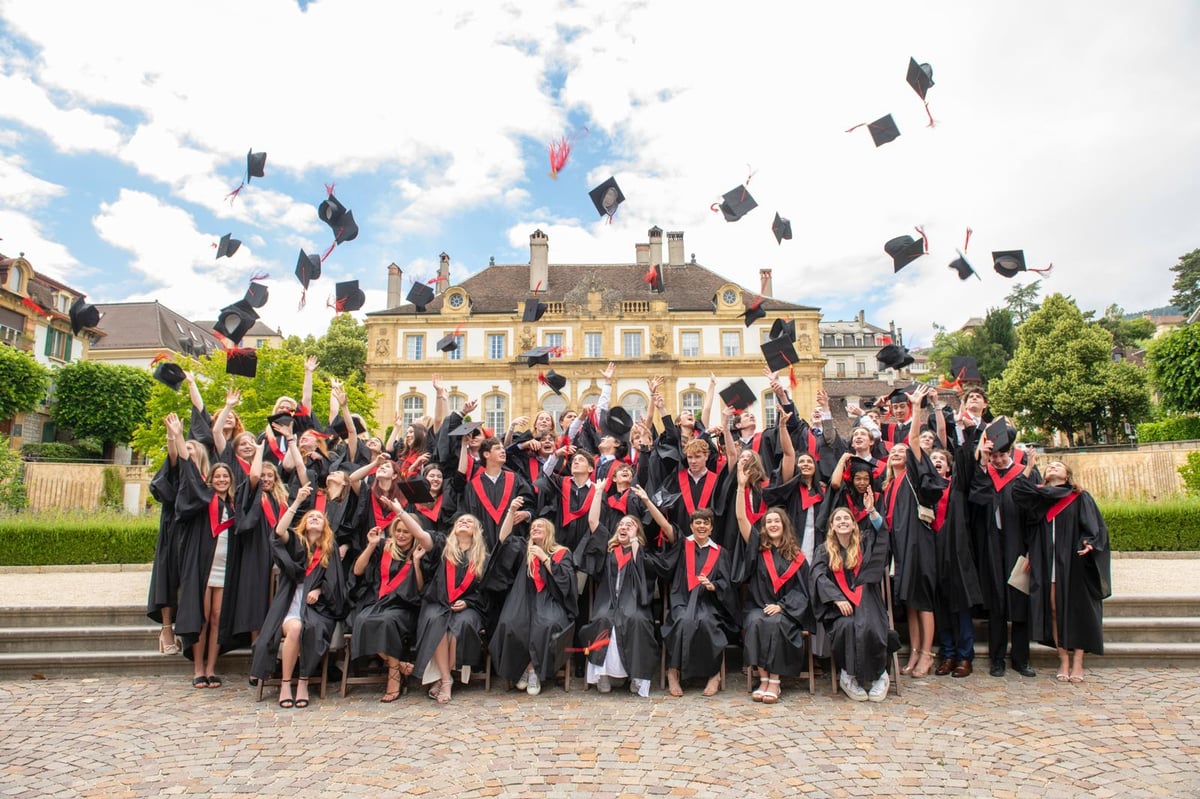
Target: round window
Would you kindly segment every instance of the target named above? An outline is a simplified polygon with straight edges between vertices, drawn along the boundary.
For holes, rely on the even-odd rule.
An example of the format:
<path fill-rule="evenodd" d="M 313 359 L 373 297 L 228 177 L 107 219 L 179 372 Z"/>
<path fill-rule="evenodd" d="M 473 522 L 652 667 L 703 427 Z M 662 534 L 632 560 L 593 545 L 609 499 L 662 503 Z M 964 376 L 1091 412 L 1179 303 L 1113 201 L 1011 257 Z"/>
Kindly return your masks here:
<path fill-rule="evenodd" d="M 737 299 L 737 293 L 732 289 L 727 289 L 723 292 L 722 297 L 723 301 L 727 304 L 734 304 Z"/>
<path fill-rule="evenodd" d="M 463 304 L 465 300 L 463 294 L 456 292 L 449 295 L 448 302 L 451 308 L 460 308 Z"/>

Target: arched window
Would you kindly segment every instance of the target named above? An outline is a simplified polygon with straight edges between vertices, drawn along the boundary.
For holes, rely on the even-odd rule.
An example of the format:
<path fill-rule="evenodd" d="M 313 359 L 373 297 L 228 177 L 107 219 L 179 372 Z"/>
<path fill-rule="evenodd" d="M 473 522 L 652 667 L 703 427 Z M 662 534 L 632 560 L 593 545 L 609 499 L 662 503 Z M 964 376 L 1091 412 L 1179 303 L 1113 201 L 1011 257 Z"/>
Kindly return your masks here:
<path fill-rule="evenodd" d="M 550 413 L 556 421 L 561 412 L 566 409 L 567 405 L 565 398 L 555 393 L 549 392 L 541 399 L 540 408 Z"/>
<path fill-rule="evenodd" d="M 402 397 L 402 425 L 406 428 L 416 420 L 425 415 L 425 396 L 417 394 L 410 394 Z"/>
<path fill-rule="evenodd" d="M 648 402 L 645 396 L 639 392 L 629 392 L 622 397 L 620 404 L 629 414 L 633 421 L 641 421 L 646 417 L 648 408 Z"/>
<path fill-rule="evenodd" d="M 600 398 L 600 394 L 596 392 L 589 392 L 583 396 L 581 401 L 582 405 L 594 405 L 598 403 Z"/>
<path fill-rule="evenodd" d="M 448 412 L 461 412 L 463 407 L 467 400 L 467 397 L 463 394 L 455 392 L 449 394 L 447 398 L 448 404 Z"/>
<path fill-rule="evenodd" d="M 498 432 L 505 430 L 507 426 L 507 396 L 500 394 L 490 394 L 483 399 L 483 403 L 485 416 L 484 420 L 487 427 Z"/>
<path fill-rule="evenodd" d="M 680 409 L 690 411 L 698 418 L 702 411 L 704 402 L 704 395 L 701 391 L 689 390 L 681 394 Z"/>

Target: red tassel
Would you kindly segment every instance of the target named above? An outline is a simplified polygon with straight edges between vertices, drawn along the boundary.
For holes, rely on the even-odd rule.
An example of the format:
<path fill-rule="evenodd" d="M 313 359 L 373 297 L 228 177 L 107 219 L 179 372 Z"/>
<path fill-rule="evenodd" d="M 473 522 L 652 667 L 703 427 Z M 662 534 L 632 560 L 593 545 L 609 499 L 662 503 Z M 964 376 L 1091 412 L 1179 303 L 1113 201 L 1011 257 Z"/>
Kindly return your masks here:
<path fill-rule="evenodd" d="M 535 286 L 532 293 L 535 298 L 540 290 L 541 284 L 542 286 L 542 281 L 539 280 Z"/>
<path fill-rule="evenodd" d="M 301 296 L 298 305 L 297 310 L 301 310 L 305 308 L 306 304 L 306 290 L 302 289 Z"/>
<path fill-rule="evenodd" d="M 228 199 L 231 206 L 235 203 L 234 202 L 242 189 L 245 185 L 244 180 L 241 184 L 225 196 L 225 199 Z"/>
<path fill-rule="evenodd" d="M 884 335 L 877 338 L 877 342 L 884 346 L 889 345 L 893 343 L 893 339 L 889 336 Z"/>
<path fill-rule="evenodd" d="M 169 354 L 164 352 L 160 352 L 150 361 L 150 366 L 154 366 L 161 362 L 170 358 Z"/>
<path fill-rule="evenodd" d="M 543 385 L 547 385 L 547 381 L 546 376 L 544 372 L 539 372 L 537 376 L 538 382 Z"/>
<path fill-rule="evenodd" d="M 265 280 L 270 278 L 270 274 L 266 272 L 260 272 L 253 275 L 248 279 L 251 281 L 258 281 Z"/>
<path fill-rule="evenodd" d="M 1044 276 L 1048 276 L 1052 273 L 1053 265 L 1051 262 L 1047 267 L 1039 269 L 1029 268 L 1028 271 L 1038 273 Z"/>
<path fill-rule="evenodd" d="M 794 389 L 798 386 L 798 380 L 794 371 L 794 367 L 789 367 L 789 383 L 791 388 Z"/>
<path fill-rule="evenodd" d="M 929 244 L 928 239 L 922 226 L 916 226 L 914 229 L 920 234 L 923 242 L 924 252 L 928 254 L 929 248 Z"/>
<path fill-rule="evenodd" d="M 720 213 L 720 204 L 715 202 L 710 205 L 710 210 L 715 213 Z"/>
<path fill-rule="evenodd" d="M 334 192 L 335 183 L 328 184 L 324 184 L 328 196 L 332 196 Z"/>
<path fill-rule="evenodd" d="M 868 124 L 869 123 L 860 123 L 856 125 L 845 131 L 847 133 L 853 132 L 855 130 Z"/>
<path fill-rule="evenodd" d="M 927 100 L 924 105 L 929 121 L 928 127 L 935 127 L 935 122 L 930 110 Z"/>
<path fill-rule="evenodd" d="M 966 229 L 963 251 L 966 252 L 968 248 L 970 239 L 973 232 L 972 228 L 968 227 Z"/>
<path fill-rule="evenodd" d="M 568 160 L 571 149 L 571 143 L 564 137 L 556 142 L 552 142 L 549 146 L 550 176 L 556 180 L 558 172 L 564 168 Z"/>
<path fill-rule="evenodd" d="M 49 313 L 37 303 L 29 297 L 24 297 L 22 300 L 22 304 L 36 313 L 47 318 L 52 318 L 52 315 Z"/>
<path fill-rule="evenodd" d="M 335 242 L 328 247 L 321 256 L 319 260 L 323 263 L 327 258 L 333 251 L 336 246 L 336 239 Z"/>

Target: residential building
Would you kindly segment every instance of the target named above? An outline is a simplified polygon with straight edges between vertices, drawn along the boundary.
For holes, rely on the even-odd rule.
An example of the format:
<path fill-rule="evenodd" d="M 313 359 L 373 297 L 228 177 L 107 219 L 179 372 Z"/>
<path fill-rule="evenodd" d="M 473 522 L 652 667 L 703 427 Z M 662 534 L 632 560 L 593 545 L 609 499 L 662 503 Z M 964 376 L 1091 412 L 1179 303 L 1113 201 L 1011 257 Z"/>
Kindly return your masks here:
<path fill-rule="evenodd" d="M 211 327 L 189 321 L 182 315 L 155 301 L 112 303 L 96 306 L 104 314 L 99 326 L 108 335 L 91 349 L 91 360 L 149 368 L 150 362 L 160 353 L 177 353 L 189 356 L 199 356 L 212 353 L 220 348 L 220 344 L 212 332 Z"/>

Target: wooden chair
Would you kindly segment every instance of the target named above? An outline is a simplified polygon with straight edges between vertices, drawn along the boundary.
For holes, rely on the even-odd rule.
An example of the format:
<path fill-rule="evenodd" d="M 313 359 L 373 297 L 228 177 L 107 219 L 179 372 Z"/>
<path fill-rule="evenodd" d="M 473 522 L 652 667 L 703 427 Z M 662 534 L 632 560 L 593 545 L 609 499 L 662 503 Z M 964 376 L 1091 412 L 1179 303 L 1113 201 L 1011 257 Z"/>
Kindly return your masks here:
<path fill-rule="evenodd" d="M 320 675 L 319 682 L 319 697 L 324 700 L 327 696 L 328 669 L 329 651 L 326 651 L 321 660 L 319 668 Z M 273 676 L 264 680 L 259 680 L 256 701 L 260 701 L 263 699 L 265 688 L 269 686 L 277 687 L 282 685 L 282 679 Z M 291 681 L 296 682 L 300 678 L 293 676 Z M 277 666 L 279 665 L 278 659 L 276 660 Z"/>
<path fill-rule="evenodd" d="M 660 690 L 665 691 L 667 684 L 667 658 L 665 637 L 661 635 L 661 624 L 660 626 L 661 652 L 660 661 Z M 729 644 L 722 652 L 719 671 L 719 690 L 724 691 L 726 687 L 726 651 L 733 644 Z M 664 601 L 662 619 L 663 626 L 669 619 L 670 614 L 669 607 L 669 601 Z"/>
<path fill-rule="evenodd" d="M 812 635 L 807 631 L 803 631 L 803 637 L 807 663 L 807 687 L 810 695 L 815 695 L 814 658 Z M 753 693 L 753 684 L 757 677 L 754 664 L 746 664 L 746 689 L 748 693 Z M 721 669 L 724 671 L 724 661 Z M 799 679 L 805 679 L 804 675 Z"/>
<path fill-rule="evenodd" d="M 894 622 L 891 585 L 891 577 L 886 575 L 881 585 L 886 608 L 889 630 L 894 629 Z M 890 690 L 898 697 L 901 695 L 900 680 L 899 656 L 897 651 L 890 654 L 891 668 Z M 832 689 L 835 697 L 839 689 L 838 674 L 839 670 L 832 649 L 830 655 L 830 672 Z"/>
<path fill-rule="evenodd" d="M 386 662 L 384 665 L 384 671 L 380 673 L 356 675 L 352 675 L 351 651 L 352 647 L 352 633 L 346 632 L 344 636 L 344 648 L 341 660 L 341 668 L 342 676 L 340 684 L 340 695 L 344 698 L 347 694 L 348 685 L 386 685 L 388 678 Z M 400 689 L 401 695 L 408 694 L 408 677 L 401 676 Z"/>

